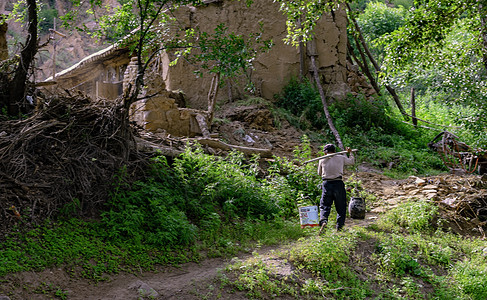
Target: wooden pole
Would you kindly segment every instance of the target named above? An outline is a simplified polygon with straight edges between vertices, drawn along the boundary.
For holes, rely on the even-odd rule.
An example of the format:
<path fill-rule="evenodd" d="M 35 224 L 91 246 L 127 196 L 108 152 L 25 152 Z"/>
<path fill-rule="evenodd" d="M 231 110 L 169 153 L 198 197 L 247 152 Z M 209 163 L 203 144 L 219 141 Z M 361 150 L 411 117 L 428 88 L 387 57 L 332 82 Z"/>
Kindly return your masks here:
<path fill-rule="evenodd" d="M 56 27 L 56 18 L 54 18 L 53 21 L 53 32 L 52 36 L 53 40 L 53 53 L 52 57 L 53 63 L 53 71 L 52 80 L 55 81 L 56 69 L 56 41 L 55 37 Z"/>
<path fill-rule="evenodd" d="M 305 61 L 304 44 L 300 35 L 299 38 L 299 53 L 300 65 L 300 69 L 299 78 L 301 82 L 303 81 L 305 72 L 305 65 L 304 67 Z M 298 24 L 301 29 L 301 19 L 298 19 Z"/>
<path fill-rule="evenodd" d="M 410 98 L 411 104 L 411 110 L 412 122 L 414 126 L 417 126 L 416 110 L 415 103 L 415 91 L 413 86 L 411 89 L 411 100 Z"/>
<path fill-rule="evenodd" d="M 305 164 L 319 160 L 326 158 L 327 158 L 338 155 L 348 153 L 348 151 L 342 151 L 338 152 L 329 154 L 316 158 L 306 161 L 303 163 Z M 357 149 L 352 149 L 351 152 L 356 152 L 359 150 Z"/>

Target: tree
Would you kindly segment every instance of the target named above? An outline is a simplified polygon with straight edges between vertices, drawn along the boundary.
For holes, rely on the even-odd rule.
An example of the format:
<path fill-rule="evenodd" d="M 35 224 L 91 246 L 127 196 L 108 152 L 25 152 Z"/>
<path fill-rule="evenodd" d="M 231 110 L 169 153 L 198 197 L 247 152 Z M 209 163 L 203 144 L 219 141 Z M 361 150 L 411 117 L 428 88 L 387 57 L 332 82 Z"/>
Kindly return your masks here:
<path fill-rule="evenodd" d="M 271 41 L 262 41 L 260 33 L 250 33 L 245 36 L 227 32 L 227 28 L 224 23 L 217 25 L 213 34 L 193 29 L 185 30 L 178 27 L 178 22 L 172 13 L 182 5 L 191 4 L 196 5 L 201 2 L 194 0 L 165 1 L 147 0 L 130 0 L 124 2 L 111 13 L 98 18 L 99 29 L 91 33 L 95 36 L 102 37 L 117 41 L 120 45 L 130 47 L 137 58 L 138 69 L 135 81 L 123 99 L 125 112 L 129 109 L 131 104 L 137 101 L 144 83 L 144 74 L 154 58 L 161 51 L 175 53 L 177 58 L 172 63 L 177 63 L 179 57 L 183 57 L 200 67 L 200 75 L 203 70 L 214 75 L 208 98 L 208 117 L 196 116 L 201 127 L 210 127 L 212 120 L 219 87 L 225 79 L 234 78 L 247 72 L 252 66 L 252 62 L 259 52 L 266 51 L 271 47 Z M 73 20 L 77 17 L 71 13 L 63 17 L 64 20 Z M 98 3 L 94 0 L 90 0 L 93 8 Z M 207 130 L 202 129 L 205 133 L 210 134 Z M 126 117 L 128 121 L 128 113 Z"/>
<path fill-rule="evenodd" d="M 252 69 L 252 64 L 258 53 L 265 52 L 269 50 L 272 46 L 272 40 L 264 40 L 261 38 L 262 30 L 257 33 L 250 33 L 246 36 L 227 32 L 227 28 L 225 24 L 220 24 L 216 26 L 214 34 L 192 30 L 189 35 L 191 41 L 188 49 L 193 51 L 182 51 L 187 59 L 207 72 L 214 75 L 213 77 L 208 96 L 208 124 L 211 125 L 213 119 L 215 106 L 219 87 L 228 79 L 234 79 L 240 75 L 247 75 L 247 85 L 248 89 L 252 90 L 253 86 L 247 71 Z M 201 69 L 195 72 L 201 74 Z"/>
<path fill-rule="evenodd" d="M 383 43 L 386 53 L 383 70 L 384 80 L 403 88 L 411 84 L 423 85 L 425 89 L 436 95 L 435 99 L 447 105 L 456 106 L 460 105 L 472 108 L 468 113 L 456 116 L 467 126 L 480 132 L 485 132 L 487 125 L 487 81 L 487 23 L 487 10 L 485 5 L 478 1 L 472 0 L 457 0 L 453 1 L 437 0 L 429 1 L 416 1 L 414 10 L 410 10 L 403 25 L 384 39 Z"/>
<path fill-rule="evenodd" d="M 95 37 L 102 37 L 114 41 L 119 47 L 129 47 L 137 59 L 137 72 L 134 80 L 125 91 L 118 108 L 123 127 L 122 136 L 125 136 L 126 150 L 123 156 L 127 160 L 134 145 L 132 131 L 129 120 L 129 111 L 132 104 L 137 101 L 144 85 L 144 74 L 160 51 L 184 47 L 179 37 L 170 34 L 170 28 L 164 25 L 174 20 L 172 12 L 180 6 L 186 4 L 198 4 L 199 0 L 178 0 L 174 1 L 168 0 L 128 0 L 121 2 L 121 6 L 112 8 L 112 11 L 106 12 L 100 17 L 95 16 L 98 26 L 94 31 L 84 27 L 76 29 L 89 33 Z M 71 27 L 78 16 L 83 3 L 78 0 L 73 0 L 74 5 L 78 8 L 61 17 L 64 26 Z M 86 11 L 94 15 L 97 10 L 102 8 L 102 2 L 98 0 L 89 0 L 90 8 Z"/>
<path fill-rule="evenodd" d="M 300 42 L 313 41 L 314 35 L 314 29 L 318 20 L 322 17 L 325 12 L 333 13 L 333 10 L 337 9 L 342 2 L 340 0 L 327 2 L 318 0 L 274 0 L 280 4 L 280 9 L 287 18 L 287 37 L 284 41 L 299 48 Z M 318 69 L 316 65 L 316 55 L 311 54 L 310 59 L 314 80 L 317 86 L 323 105 L 323 109 L 328 125 L 334 136 L 340 149 L 344 150 L 344 146 L 342 142 L 340 134 L 336 128 L 329 112 L 327 100 L 318 73 Z"/>
<path fill-rule="evenodd" d="M 349 14 L 349 18 L 351 21 L 351 34 L 355 43 L 356 48 L 362 57 L 362 61 L 361 65 L 357 59 L 356 59 L 363 71 L 369 79 L 377 94 L 381 94 L 380 88 L 379 88 L 375 78 L 369 70 L 368 65 L 367 59 L 369 60 L 375 70 L 377 74 L 381 72 L 381 68 L 375 57 L 371 52 L 367 42 L 360 26 L 354 15 L 354 13 L 351 8 L 349 4 L 346 4 Z M 403 107 L 398 95 L 397 94 L 395 89 L 389 84 L 385 84 L 385 87 L 389 93 L 392 97 L 397 107 L 403 116 L 405 120 L 410 120 L 408 115 Z M 353 50 L 351 46 L 349 46 L 350 51 L 353 55 Z M 378 24 L 379 26 L 382 24 Z"/>
<path fill-rule="evenodd" d="M 26 21 L 27 25 L 27 36 L 19 57 L 15 64 L 13 76 L 8 78 L 7 93 L 3 94 L 3 99 L 0 99 L 0 105 L 5 106 L 9 115 L 13 116 L 17 116 L 22 112 L 27 112 L 25 104 L 26 98 L 27 82 L 36 53 L 38 49 L 37 27 L 38 23 L 37 16 L 37 6 L 35 0 L 26 0 L 25 4 L 27 11 L 27 17 Z"/>

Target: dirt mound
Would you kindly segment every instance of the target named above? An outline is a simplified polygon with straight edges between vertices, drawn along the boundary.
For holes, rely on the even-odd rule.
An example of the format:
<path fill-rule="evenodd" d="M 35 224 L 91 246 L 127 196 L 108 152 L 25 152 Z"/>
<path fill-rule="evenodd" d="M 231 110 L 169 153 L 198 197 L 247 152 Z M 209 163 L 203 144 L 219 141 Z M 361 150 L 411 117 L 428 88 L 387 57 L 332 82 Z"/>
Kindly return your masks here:
<path fill-rule="evenodd" d="M 271 108 L 269 104 L 263 103 L 247 104 L 236 106 L 236 103 L 226 103 L 216 113 L 217 120 L 213 126 L 212 131 L 217 132 L 220 139 L 232 144 L 260 148 L 270 149 L 275 156 L 292 157 L 295 147 L 300 145 L 302 137 L 308 133 L 294 127 L 286 120 L 276 115 Z M 318 152 L 322 144 L 312 141 L 311 147 L 314 153 Z"/>
<path fill-rule="evenodd" d="M 120 116 L 120 106 L 113 103 L 93 103 L 90 99 L 79 96 L 57 96 L 44 99 L 43 104 L 32 116 L 26 119 L 0 122 L 0 201 L 2 205 L 0 209 L 0 221 L 3 225 L 1 230 L 6 230 L 15 223 L 36 223 L 64 209 L 66 213 L 89 214 L 94 212 L 96 207 L 106 198 L 110 180 L 122 165 L 130 139 Z"/>

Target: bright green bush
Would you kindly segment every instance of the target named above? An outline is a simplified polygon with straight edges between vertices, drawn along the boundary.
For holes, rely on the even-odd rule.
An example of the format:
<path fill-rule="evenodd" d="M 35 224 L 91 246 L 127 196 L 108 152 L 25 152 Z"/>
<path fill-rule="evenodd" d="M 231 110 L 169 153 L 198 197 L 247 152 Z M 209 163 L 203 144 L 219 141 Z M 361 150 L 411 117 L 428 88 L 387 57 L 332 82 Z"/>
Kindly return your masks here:
<path fill-rule="evenodd" d="M 135 243 L 171 247 L 178 245 L 187 245 L 193 242 L 196 235 L 196 228 L 189 221 L 184 211 L 185 200 L 178 187 L 177 180 L 170 172 L 164 158 L 159 157 L 154 161 L 153 170 L 154 177 L 144 181 L 135 182 L 131 187 L 117 186 L 112 196 L 107 203 L 107 210 L 102 213 L 102 221 L 107 229 L 107 237 L 113 240 L 122 241 L 129 240 Z M 120 181 L 117 185 L 123 185 Z M 165 176 L 161 176 L 163 171 Z"/>
<path fill-rule="evenodd" d="M 189 146 L 186 152 L 176 159 L 172 167 L 169 167 L 164 157 L 158 157 L 153 161 L 151 177 L 145 181 L 137 181 L 129 187 L 125 186 L 116 188 L 112 198 L 108 202 L 108 210 L 102 214 L 102 221 L 108 229 L 107 236 L 113 240 L 130 240 L 136 243 L 169 247 L 192 244 L 196 238 L 198 230 L 207 238 L 218 235 L 218 228 L 225 222 L 232 222 L 242 219 L 271 219 L 280 213 L 279 207 L 256 176 L 256 161 L 245 164 L 243 154 L 234 152 L 224 159 L 206 154 L 199 147 L 192 151 Z"/>
<path fill-rule="evenodd" d="M 298 127 L 305 129 L 311 127 L 318 128 L 322 128 L 327 124 L 325 117 L 324 119 L 323 106 L 318 91 L 312 83 L 308 80 L 299 81 L 298 79 L 292 78 L 288 84 L 283 89 L 282 94 L 276 96 L 278 100 L 276 104 L 280 107 L 285 109 L 299 118 Z"/>
<path fill-rule="evenodd" d="M 365 99 L 365 97 L 361 95 L 355 96 L 349 94 L 344 100 L 336 101 L 329 107 L 330 113 L 335 123 L 335 126 L 341 130 L 339 131 L 343 134 L 359 132 L 368 132 L 373 128 L 381 130 L 386 134 L 396 131 L 398 125 L 396 121 L 389 116 L 390 108 L 385 98 L 381 97 Z"/>
<path fill-rule="evenodd" d="M 383 216 L 382 216 L 378 222 L 379 226 L 386 229 L 393 229 L 399 227 L 406 229 L 411 233 L 431 231 L 433 229 L 432 224 L 433 217 L 437 214 L 438 208 L 434 203 L 421 199 L 417 201 L 409 201 L 401 203 L 399 206 L 390 210 Z"/>
<path fill-rule="evenodd" d="M 275 202 L 263 190 L 263 186 L 257 177 L 258 165 L 256 160 L 246 163 L 243 154 L 238 152 L 232 152 L 224 159 L 210 155 L 204 154 L 200 148 L 192 150 L 188 147 L 186 151 L 180 157 L 175 160 L 174 165 L 177 175 L 185 186 L 187 197 L 190 197 L 203 204 L 210 204 L 205 208 L 209 208 L 210 205 L 214 207 L 211 211 L 217 211 L 224 214 L 228 220 L 236 218 L 270 218 L 279 213 L 279 209 Z"/>
<path fill-rule="evenodd" d="M 275 157 L 268 170 L 269 174 L 264 182 L 270 195 L 280 207 L 282 215 L 287 218 L 298 217 L 297 207 L 301 206 L 318 205 L 321 194 L 321 190 L 320 185 L 322 181 L 317 172 L 316 164 L 309 163 L 303 165 L 302 162 L 311 159 L 311 152 L 310 141 L 307 136 L 303 136 L 301 146 L 294 148 L 294 160 L 283 157 Z"/>

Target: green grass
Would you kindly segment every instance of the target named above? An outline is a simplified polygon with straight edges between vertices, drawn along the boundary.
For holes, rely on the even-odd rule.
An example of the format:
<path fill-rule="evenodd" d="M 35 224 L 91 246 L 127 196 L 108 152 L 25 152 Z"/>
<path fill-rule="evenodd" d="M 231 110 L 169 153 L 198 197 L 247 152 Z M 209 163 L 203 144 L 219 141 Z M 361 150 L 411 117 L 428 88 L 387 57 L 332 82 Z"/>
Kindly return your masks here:
<path fill-rule="evenodd" d="M 385 214 L 381 221 L 373 226 L 348 228 L 340 233 L 330 230 L 321 236 L 316 236 L 316 230 L 311 230 L 308 236 L 299 240 L 290 247 L 284 247 L 265 256 L 255 254 L 250 260 L 239 260 L 227 267 L 220 279 L 223 287 L 247 292 L 248 299 L 264 299 L 288 295 L 296 298 L 313 299 L 363 299 L 367 297 L 374 299 L 485 299 L 486 291 L 485 287 L 487 260 L 484 250 L 487 246 L 487 242 L 479 239 L 464 238 L 450 233 L 435 230 L 431 217 L 429 203 L 419 202 L 405 203 Z M 293 272 L 289 277 L 294 279 L 288 281 L 278 276 L 274 265 L 268 261 L 279 262 L 292 265 Z M 370 250 L 364 251 L 361 246 L 370 244 Z M 390 232 L 391 228 L 396 228 L 395 234 Z"/>
<path fill-rule="evenodd" d="M 3 243 L 0 252 L 0 276 L 12 273 L 31 270 L 39 271 L 54 266 L 62 266 L 68 270 L 72 270 L 72 275 L 97 281 L 105 280 L 107 274 L 113 274 L 122 271 L 134 272 L 141 269 L 150 270 L 156 265 L 178 264 L 190 261 L 197 261 L 201 259 L 201 251 L 205 252 L 208 257 L 216 257 L 234 255 L 241 251 L 248 251 L 257 245 L 274 245 L 290 239 L 296 239 L 303 236 L 303 232 L 300 228 L 298 222 L 281 220 L 277 219 L 272 221 L 241 221 L 229 226 L 223 227 L 219 238 L 203 239 L 199 243 L 189 246 L 162 247 L 140 243 L 135 243 L 129 239 L 113 241 L 107 237 L 104 224 L 97 221 L 90 222 L 74 219 L 48 224 L 42 227 L 24 232 L 11 233 Z"/>

